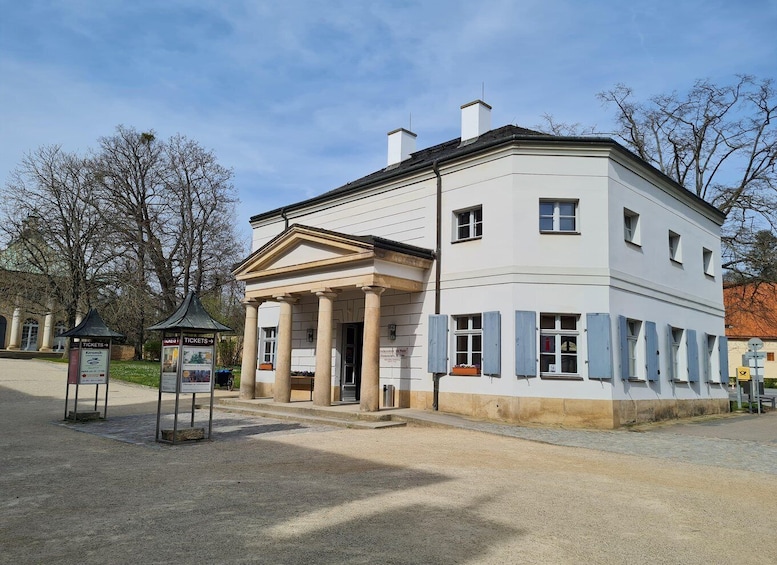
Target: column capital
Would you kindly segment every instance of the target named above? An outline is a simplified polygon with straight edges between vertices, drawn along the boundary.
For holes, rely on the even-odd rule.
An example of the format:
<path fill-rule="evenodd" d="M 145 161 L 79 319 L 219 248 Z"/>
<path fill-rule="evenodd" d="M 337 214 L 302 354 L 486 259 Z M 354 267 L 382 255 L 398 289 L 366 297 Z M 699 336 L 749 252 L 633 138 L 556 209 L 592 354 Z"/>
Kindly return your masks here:
<path fill-rule="evenodd" d="M 247 307 L 248 306 L 254 306 L 258 307 L 262 304 L 264 300 L 263 299 L 253 298 L 247 298 L 242 301 L 242 304 Z"/>
<path fill-rule="evenodd" d="M 338 295 L 338 292 L 333 290 L 329 288 L 322 288 L 324 289 L 312 290 L 311 293 L 318 297 L 324 297 L 328 298 L 333 299 Z"/>
<path fill-rule="evenodd" d="M 379 295 L 383 293 L 386 289 L 385 287 L 375 286 L 364 286 L 360 288 L 362 289 L 361 290 L 366 293 L 373 293 Z"/>
<path fill-rule="evenodd" d="M 273 300 L 279 302 L 293 304 L 298 301 L 298 297 L 294 296 L 290 294 L 284 294 L 278 295 L 273 297 Z"/>

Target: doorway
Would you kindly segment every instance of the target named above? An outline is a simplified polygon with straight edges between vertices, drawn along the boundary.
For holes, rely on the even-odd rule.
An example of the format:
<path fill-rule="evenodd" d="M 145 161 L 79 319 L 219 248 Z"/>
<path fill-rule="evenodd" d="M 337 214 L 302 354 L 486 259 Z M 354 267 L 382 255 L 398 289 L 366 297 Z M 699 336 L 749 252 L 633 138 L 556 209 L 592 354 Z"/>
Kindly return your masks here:
<path fill-rule="evenodd" d="M 341 373 L 341 381 L 340 400 L 344 402 L 358 402 L 360 398 L 361 374 L 362 363 L 363 323 L 349 323 L 343 325 L 343 339 Z"/>

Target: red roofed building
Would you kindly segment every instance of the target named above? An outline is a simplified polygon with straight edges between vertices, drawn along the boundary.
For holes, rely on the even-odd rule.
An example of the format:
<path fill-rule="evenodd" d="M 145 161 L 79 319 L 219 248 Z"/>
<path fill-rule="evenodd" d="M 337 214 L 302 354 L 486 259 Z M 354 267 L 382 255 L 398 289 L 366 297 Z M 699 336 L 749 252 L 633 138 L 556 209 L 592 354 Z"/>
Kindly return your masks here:
<path fill-rule="evenodd" d="M 774 358 L 777 353 L 777 284 L 763 282 L 738 285 L 724 288 L 725 317 L 729 351 L 729 374 L 733 376 L 737 366 L 742 366 L 742 356 L 748 349 L 748 341 L 755 337 L 760 338 L 764 343 L 763 351 L 766 353 L 764 378 L 777 378 L 777 363 Z"/>

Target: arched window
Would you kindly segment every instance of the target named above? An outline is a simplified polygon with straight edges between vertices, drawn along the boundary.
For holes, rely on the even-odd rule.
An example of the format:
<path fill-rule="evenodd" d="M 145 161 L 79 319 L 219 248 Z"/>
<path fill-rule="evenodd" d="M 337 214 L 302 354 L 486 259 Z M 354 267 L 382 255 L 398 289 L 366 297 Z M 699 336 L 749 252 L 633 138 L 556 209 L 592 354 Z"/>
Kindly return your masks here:
<path fill-rule="evenodd" d="M 29 317 L 24 323 L 22 329 L 22 334 L 21 349 L 27 351 L 34 351 L 38 349 L 38 336 L 39 324 L 37 320 Z"/>
<path fill-rule="evenodd" d="M 67 338 L 61 336 L 61 334 L 65 332 L 67 328 L 64 321 L 57 321 L 54 327 L 54 337 L 53 350 L 59 352 L 64 351 L 66 343 Z"/>

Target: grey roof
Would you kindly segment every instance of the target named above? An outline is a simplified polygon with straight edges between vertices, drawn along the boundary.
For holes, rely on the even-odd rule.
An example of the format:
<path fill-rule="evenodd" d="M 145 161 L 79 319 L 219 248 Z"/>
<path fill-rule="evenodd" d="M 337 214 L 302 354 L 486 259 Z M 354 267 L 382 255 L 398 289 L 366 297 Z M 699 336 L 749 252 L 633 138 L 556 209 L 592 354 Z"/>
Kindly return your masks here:
<path fill-rule="evenodd" d="M 62 334 L 63 337 L 100 337 L 115 338 L 124 337 L 123 334 L 118 333 L 109 329 L 99 314 L 96 309 L 90 309 L 85 318 L 78 325 Z"/>
<path fill-rule="evenodd" d="M 165 320 L 158 323 L 147 328 L 149 330 L 186 330 L 204 333 L 227 332 L 233 331 L 232 329 L 213 319 L 203 307 L 198 297 L 191 290 L 175 312 Z"/>
<path fill-rule="evenodd" d="M 251 222 L 284 214 L 289 211 L 304 208 L 312 204 L 322 203 L 341 195 L 358 192 L 374 185 L 405 174 L 433 167 L 437 163 L 484 151 L 499 146 L 514 143 L 544 144 L 558 146 L 573 146 L 588 145 L 610 147 L 628 158 L 651 170 L 677 189 L 687 194 L 700 205 L 717 215 L 722 222 L 725 218 L 725 214 L 654 167 L 646 162 L 611 138 L 588 136 L 558 136 L 543 133 L 513 125 L 507 125 L 482 134 L 473 141 L 462 144 L 460 137 L 413 153 L 410 157 L 396 165 L 379 170 L 347 184 L 309 199 L 255 215 L 250 218 Z"/>

